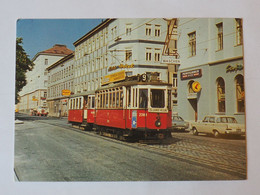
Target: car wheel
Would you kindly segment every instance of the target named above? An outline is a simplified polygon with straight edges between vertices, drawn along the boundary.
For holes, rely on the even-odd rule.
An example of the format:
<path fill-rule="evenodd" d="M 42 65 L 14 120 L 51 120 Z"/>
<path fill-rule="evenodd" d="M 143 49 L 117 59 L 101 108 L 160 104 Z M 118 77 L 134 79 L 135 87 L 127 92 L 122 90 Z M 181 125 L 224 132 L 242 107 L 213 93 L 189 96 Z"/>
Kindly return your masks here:
<path fill-rule="evenodd" d="M 193 135 L 196 135 L 197 137 L 198 133 L 198 132 L 196 128 L 194 126 L 193 131 Z"/>
<path fill-rule="evenodd" d="M 216 130 L 214 130 L 213 134 L 215 138 L 219 138 L 220 137 L 220 133 Z"/>

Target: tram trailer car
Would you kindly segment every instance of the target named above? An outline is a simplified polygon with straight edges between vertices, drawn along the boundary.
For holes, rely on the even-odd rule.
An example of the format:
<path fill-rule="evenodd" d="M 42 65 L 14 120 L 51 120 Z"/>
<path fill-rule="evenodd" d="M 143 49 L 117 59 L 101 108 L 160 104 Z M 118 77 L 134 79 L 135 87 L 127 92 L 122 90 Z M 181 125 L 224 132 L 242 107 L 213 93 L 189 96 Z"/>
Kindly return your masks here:
<path fill-rule="evenodd" d="M 69 104 L 68 121 L 70 123 L 77 126 L 82 127 L 86 130 L 92 130 L 93 124 L 95 120 L 95 98 L 94 91 L 91 95 L 91 93 L 82 94 L 74 96 L 72 95 L 69 100 Z"/>
<path fill-rule="evenodd" d="M 107 86 L 103 86 L 95 92 L 96 98 L 96 113 L 95 117 L 94 130 L 101 134 L 111 133 L 115 135 L 116 138 L 122 139 L 133 138 L 138 140 L 147 139 L 162 139 L 171 137 L 172 116 L 171 107 L 171 94 L 170 85 L 157 80 L 155 81 L 146 82 L 136 81 L 126 81 L 114 84 L 110 84 Z"/>

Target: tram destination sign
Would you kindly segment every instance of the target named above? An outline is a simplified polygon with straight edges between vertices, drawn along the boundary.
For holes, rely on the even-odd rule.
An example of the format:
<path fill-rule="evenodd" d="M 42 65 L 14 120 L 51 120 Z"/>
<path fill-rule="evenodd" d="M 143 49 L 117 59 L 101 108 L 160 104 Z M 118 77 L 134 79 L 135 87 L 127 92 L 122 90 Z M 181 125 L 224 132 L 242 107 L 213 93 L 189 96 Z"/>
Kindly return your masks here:
<path fill-rule="evenodd" d="M 181 80 L 184 80 L 194 78 L 198 78 L 202 76 L 202 70 L 200 69 L 197 69 L 195 70 L 183 72 L 181 72 L 181 73 L 180 77 L 181 75 Z"/>

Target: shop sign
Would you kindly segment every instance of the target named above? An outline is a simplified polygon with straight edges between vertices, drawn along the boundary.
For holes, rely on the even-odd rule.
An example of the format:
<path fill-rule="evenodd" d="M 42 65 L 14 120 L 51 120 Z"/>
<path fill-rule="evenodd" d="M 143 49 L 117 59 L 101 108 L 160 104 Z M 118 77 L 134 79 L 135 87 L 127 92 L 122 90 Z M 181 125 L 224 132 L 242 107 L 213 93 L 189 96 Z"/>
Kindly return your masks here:
<path fill-rule="evenodd" d="M 197 69 L 195 70 L 183 72 L 181 72 L 181 80 L 189 79 L 193 78 L 197 78 L 202 76 L 202 70 L 201 69 Z"/>
<path fill-rule="evenodd" d="M 38 101 L 38 99 L 36 98 L 32 98 L 32 101 Z"/>
<path fill-rule="evenodd" d="M 226 73 L 230 72 L 234 72 L 235 70 L 235 72 L 239 70 L 243 70 L 243 65 L 236 64 L 238 65 L 234 66 L 228 65 L 226 68 Z"/>
<path fill-rule="evenodd" d="M 176 57 L 174 56 L 162 56 L 161 63 L 168 64 L 174 64 L 179 65 L 181 63 L 180 60 L 181 59 L 176 59 Z"/>
<path fill-rule="evenodd" d="M 121 64 L 117 66 L 113 66 L 109 67 L 108 71 L 112 71 L 117 69 L 130 68 L 134 68 L 134 64 L 129 65 L 127 64 Z"/>
<path fill-rule="evenodd" d="M 118 72 L 108 75 L 107 75 L 103 77 L 102 78 L 101 83 L 102 85 L 114 82 L 120 81 L 125 79 L 125 70 Z"/>
<path fill-rule="evenodd" d="M 196 93 L 200 92 L 201 88 L 201 86 L 199 82 L 198 81 L 194 81 L 192 84 L 192 90 Z"/>
<path fill-rule="evenodd" d="M 62 90 L 62 94 L 63 96 L 67 96 L 71 95 L 71 91 L 66 89 L 64 90 Z"/>

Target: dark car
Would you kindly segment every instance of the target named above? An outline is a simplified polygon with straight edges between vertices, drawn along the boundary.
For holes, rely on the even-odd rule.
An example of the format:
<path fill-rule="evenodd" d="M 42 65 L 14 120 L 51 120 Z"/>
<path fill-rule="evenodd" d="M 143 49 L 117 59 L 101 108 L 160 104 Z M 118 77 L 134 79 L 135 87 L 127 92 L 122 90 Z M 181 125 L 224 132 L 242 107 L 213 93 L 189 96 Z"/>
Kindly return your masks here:
<path fill-rule="evenodd" d="M 178 116 L 173 116 L 172 123 L 172 128 L 173 130 L 177 130 L 184 131 L 189 128 L 189 123 L 183 120 L 182 117 Z"/>

